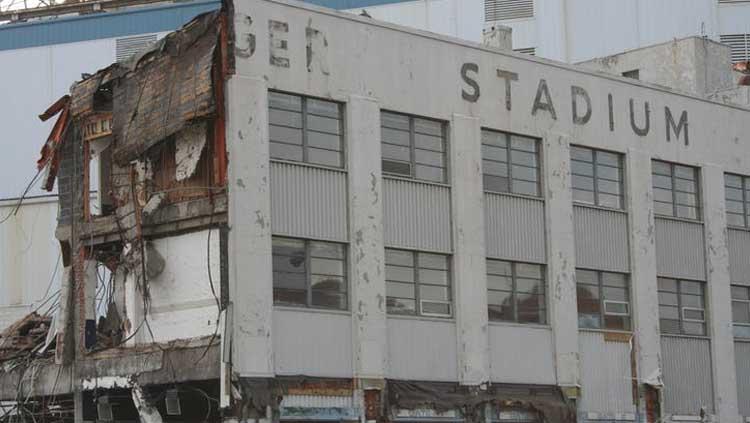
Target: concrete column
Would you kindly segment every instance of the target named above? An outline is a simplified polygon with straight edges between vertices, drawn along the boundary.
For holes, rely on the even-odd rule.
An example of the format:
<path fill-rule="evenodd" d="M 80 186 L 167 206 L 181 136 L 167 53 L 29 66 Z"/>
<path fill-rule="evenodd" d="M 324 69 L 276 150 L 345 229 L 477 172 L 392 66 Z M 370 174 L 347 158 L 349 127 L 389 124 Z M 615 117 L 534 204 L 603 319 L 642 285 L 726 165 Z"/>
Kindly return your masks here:
<path fill-rule="evenodd" d="M 574 227 L 571 184 L 570 177 L 570 146 L 568 136 L 557 134 L 549 134 L 544 140 L 543 178 L 545 185 L 545 217 L 547 248 L 548 290 L 550 313 L 550 322 L 553 330 L 557 378 L 558 385 L 568 389 L 568 395 L 575 396 L 574 388 L 580 385 L 577 306 L 575 275 Z"/>
<path fill-rule="evenodd" d="M 707 281 L 707 306 L 709 313 L 708 320 L 711 338 L 711 349 L 715 404 L 719 420 L 723 423 L 728 422 L 737 423 L 741 421 L 738 409 L 738 395 L 737 390 L 732 319 L 728 245 L 725 201 L 724 172 L 720 166 L 708 164 L 702 168 L 702 179 L 703 211 L 705 234 Z"/>
<path fill-rule="evenodd" d="M 385 379 L 387 360 L 386 297 L 384 259 L 382 189 L 379 104 L 374 99 L 352 96 L 346 105 L 349 191 L 350 241 L 350 266 L 353 320 L 354 359 L 355 377 L 361 379 Z"/>
<path fill-rule="evenodd" d="M 470 117 L 454 114 L 451 123 L 450 147 L 453 245 L 454 249 L 453 266 L 455 301 L 455 312 L 457 324 L 458 358 L 459 380 L 461 384 L 476 386 L 488 383 L 490 379 L 485 241 L 484 226 L 484 203 L 482 173 L 481 128 L 479 118 Z"/>
<path fill-rule="evenodd" d="M 233 371 L 243 377 L 272 377 L 274 373 L 272 326 L 273 298 L 271 228 L 270 220 L 271 208 L 269 181 L 268 106 L 267 83 L 263 80 L 235 75 L 228 82 L 226 90 L 227 96 L 227 128 L 226 132 L 229 161 L 228 172 L 228 212 L 229 228 L 228 251 L 230 259 L 229 268 L 229 292 L 233 310 L 231 335 Z"/>
<path fill-rule="evenodd" d="M 651 158 L 648 153 L 630 148 L 627 153 L 625 170 L 627 191 L 626 200 L 628 211 L 631 281 L 631 296 L 634 331 L 634 343 L 637 354 L 637 378 L 639 386 L 646 384 L 661 386 L 662 382 L 660 363 L 661 344 L 659 326 L 658 293 L 656 276 L 657 272 L 655 245 L 655 228 L 653 208 L 653 196 L 651 172 Z M 639 411 L 644 416 L 646 411 L 645 392 L 640 392 Z"/>

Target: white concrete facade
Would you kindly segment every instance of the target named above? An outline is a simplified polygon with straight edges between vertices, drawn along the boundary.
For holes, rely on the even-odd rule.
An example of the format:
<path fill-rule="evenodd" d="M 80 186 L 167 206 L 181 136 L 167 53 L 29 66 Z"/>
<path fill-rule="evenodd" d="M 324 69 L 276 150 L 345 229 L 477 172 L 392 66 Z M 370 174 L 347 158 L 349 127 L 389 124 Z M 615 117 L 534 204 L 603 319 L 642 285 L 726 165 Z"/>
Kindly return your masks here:
<path fill-rule="evenodd" d="M 599 74 L 551 61 L 485 47 L 284 0 L 252 0 L 236 3 L 234 20 L 238 50 L 252 53 L 236 57 L 236 72 L 228 83 L 229 215 L 230 296 L 233 310 L 232 370 L 242 377 L 271 377 L 285 374 L 372 379 L 381 378 L 455 382 L 479 387 L 486 383 L 540 383 L 560 386 L 571 399 L 598 388 L 583 377 L 581 355 L 577 308 L 575 231 L 571 170 L 571 144 L 620 153 L 624 163 L 624 207 L 628 224 L 630 303 L 633 331 L 604 331 L 604 345 L 627 338 L 636 351 L 634 376 L 638 383 L 663 388 L 657 279 L 658 269 L 651 171 L 652 159 L 698 167 L 702 189 L 702 218 L 690 224 L 703 226 L 706 275 L 695 277 L 706 283 L 708 336 L 699 338 L 711 343 L 711 362 L 700 363 L 711 371 L 715 416 L 720 422 L 741 422 L 737 409 L 734 350 L 731 329 L 728 252 L 723 204 L 723 172 L 750 175 L 750 155 L 747 148 L 750 111 L 624 78 Z M 272 223 L 276 217 L 271 209 L 268 90 L 335 101 L 344 105 L 344 167 L 348 180 L 348 287 L 350 307 L 344 312 L 273 306 Z M 545 264 L 548 320 L 543 324 L 488 322 L 487 303 L 485 212 L 482 184 L 482 128 L 538 139 L 541 152 L 539 203 L 544 202 L 545 257 L 496 257 L 502 259 Z M 450 318 L 388 315 L 383 252 L 386 246 L 450 255 L 453 292 Z M 440 120 L 448 128 L 447 183 L 413 181 L 384 175 L 380 165 L 380 109 Z M 394 180 L 418 192 L 450 193 L 449 246 L 427 240 L 424 246 L 400 245 L 384 240 L 384 227 L 399 217 L 385 213 L 386 183 Z M 600 404 L 596 410 L 579 409 L 579 420 L 595 410 L 600 418 L 633 420 L 614 405 Z M 672 415 L 699 416 L 701 404 L 692 403 Z M 283 24 L 284 32 L 269 34 L 269 20 Z M 498 201 L 507 203 L 525 196 L 504 193 Z M 310 43 L 311 34 L 322 33 L 326 43 Z M 638 421 L 645 421 L 643 399 L 639 397 Z M 676 122 L 684 112 L 690 124 L 680 127 Z M 597 362 L 606 367 L 608 358 L 602 349 Z M 284 212 L 303 213 L 310 211 L 300 206 Z M 344 339 L 352 340 L 346 349 L 335 346 Z M 342 337 L 330 338 L 330 330 L 342 330 Z M 290 163 L 301 168 L 322 168 L 302 163 Z M 344 329 L 344 319 L 350 315 L 351 326 Z M 527 356 L 517 345 L 529 345 Z M 626 357 L 628 352 L 618 348 L 618 357 Z M 308 239 L 330 240 L 322 234 Z M 256 49 L 246 48 L 252 38 Z M 628 405 L 634 398 L 619 398 Z"/>

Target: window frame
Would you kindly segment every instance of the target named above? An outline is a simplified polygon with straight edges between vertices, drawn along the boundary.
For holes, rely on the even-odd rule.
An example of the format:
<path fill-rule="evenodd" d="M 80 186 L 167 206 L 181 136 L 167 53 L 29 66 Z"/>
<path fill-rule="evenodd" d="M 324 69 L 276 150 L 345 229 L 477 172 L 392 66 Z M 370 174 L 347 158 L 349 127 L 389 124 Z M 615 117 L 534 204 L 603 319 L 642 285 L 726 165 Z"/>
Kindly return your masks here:
<path fill-rule="evenodd" d="M 287 126 L 272 123 L 269 116 L 268 122 L 269 136 L 268 140 L 269 146 L 269 158 L 273 161 L 287 162 L 302 165 L 312 166 L 338 170 L 347 170 L 348 167 L 347 152 L 345 112 L 346 103 L 327 98 L 323 98 L 279 90 L 268 89 L 268 105 L 267 107 L 269 115 L 272 108 L 270 98 L 273 93 L 300 98 L 300 102 L 301 128 L 294 128 Z M 341 165 L 337 166 L 326 164 L 311 162 L 309 160 L 309 148 L 333 152 L 337 151 L 322 147 L 310 146 L 309 141 L 308 105 L 308 100 L 312 100 L 333 103 L 338 106 L 339 135 L 341 150 L 338 151 L 340 157 Z M 299 129 L 302 135 L 301 144 L 297 145 L 292 143 L 271 140 L 270 133 L 270 129 L 271 125 L 292 129 Z M 279 144 L 291 146 L 299 146 L 302 150 L 302 160 L 274 157 L 271 151 L 271 144 Z M 314 116 L 332 119 L 331 117 L 312 114 Z M 328 135 L 334 135 L 326 132 L 312 130 L 313 132 L 324 133 Z M 290 110 L 273 108 L 275 110 L 289 111 Z"/>
<path fill-rule="evenodd" d="M 380 124 L 381 172 L 384 177 L 400 178 L 417 181 L 424 183 L 435 184 L 448 185 L 451 177 L 450 170 L 449 143 L 449 133 L 448 122 L 439 119 L 384 109 L 380 109 Z M 385 142 L 382 135 L 383 123 L 383 113 L 401 116 L 408 119 L 409 127 L 409 161 L 410 171 L 409 175 L 401 173 L 388 172 L 383 168 L 382 164 L 385 160 L 403 163 L 407 163 L 403 160 L 386 158 L 382 155 L 383 144 L 404 147 L 403 145 L 396 144 L 389 142 Z M 441 132 L 440 136 L 443 146 L 442 156 L 444 165 L 442 168 L 437 166 L 423 163 L 417 163 L 416 158 L 416 150 L 423 150 L 438 153 L 437 151 L 426 149 L 416 147 L 416 139 L 415 120 L 419 119 L 440 124 Z M 439 168 L 443 170 L 443 181 L 438 181 L 427 179 L 423 179 L 416 176 L 416 167 L 419 165 L 434 168 Z M 387 127 L 388 129 L 404 131 L 403 129 Z M 429 134 L 421 134 L 423 135 L 434 136 Z"/>
<path fill-rule="evenodd" d="M 727 226 L 733 228 L 747 229 L 750 228 L 750 216 L 748 215 L 750 212 L 750 196 L 748 196 L 748 191 L 750 191 L 750 177 L 738 174 L 728 172 L 724 172 L 724 177 L 725 201 L 726 215 L 738 215 L 734 212 L 730 212 L 726 205 L 728 201 L 736 202 L 741 201 L 743 206 L 743 225 L 739 226 L 738 225 L 729 223 L 727 218 Z M 738 189 L 735 187 L 728 186 L 726 179 L 727 176 L 731 176 L 740 178 L 741 184 L 740 190 L 742 191 L 742 200 L 736 200 L 727 198 L 727 188 Z"/>
<path fill-rule="evenodd" d="M 455 294 L 454 292 L 452 256 L 448 254 L 398 248 L 385 247 L 386 254 L 388 250 L 395 251 L 402 253 L 409 253 L 412 258 L 412 266 L 397 265 L 391 264 L 389 265 L 405 268 L 410 268 L 413 274 L 414 298 L 415 309 L 413 314 L 405 313 L 392 313 L 388 311 L 388 298 L 394 298 L 408 300 L 413 300 L 410 298 L 389 296 L 387 292 L 388 282 L 403 284 L 411 284 L 408 282 L 393 280 L 389 280 L 385 273 L 386 289 L 386 314 L 391 316 L 402 317 L 423 317 L 445 319 L 450 319 L 454 318 L 455 312 L 454 308 Z M 441 256 L 445 258 L 447 269 L 444 270 L 447 278 L 447 291 L 450 299 L 448 301 L 438 300 L 426 300 L 422 298 L 420 286 L 444 286 L 431 283 L 421 283 L 420 270 L 438 270 L 443 271 L 442 269 L 424 268 L 420 267 L 419 254 L 427 254 Z M 425 302 L 448 305 L 449 314 L 432 313 L 424 312 L 422 305 Z M 384 266 L 389 266 L 388 262 L 384 260 Z M 383 270 L 387 272 L 387 268 Z"/>
<path fill-rule="evenodd" d="M 605 208 L 610 210 L 623 211 L 628 210 L 627 197 L 625 193 L 627 187 L 626 183 L 625 154 L 618 152 L 609 150 L 594 148 L 587 146 L 574 144 L 570 146 L 571 153 L 570 158 L 571 190 L 574 204 L 588 207 Z M 599 176 L 599 161 L 598 157 L 600 153 L 611 154 L 617 156 L 618 165 L 617 168 L 620 173 L 620 181 L 615 181 Z M 600 179 L 609 182 L 617 182 L 619 185 L 619 195 L 620 207 L 614 207 L 600 204 L 600 194 L 599 183 Z M 574 176 L 579 176 L 593 179 L 593 191 L 575 187 L 573 183 Z M 587 175 L 578 174 L 573 171 L 573 162 L 591 163 L 592 168 L 592 176 Z M 587 162 L 574 158 L 572 152 L 573 148 L 583 149 L 591 152 L 592 158 L 592 162 Z M 592 192 L 594 197 L 593 204 L 574 199 L 576 190 L 588 192 Z M 602 164 L 601 166 L 614 167 L 607 164 Z M 607 195 L 613 196 L 615 194 L 605 193 Z"/>
<path fill-rule="evenodd" d="M 696 222 L 703 222 L 703 212 L 701 184 L 701 180 L 702 176 L 700 167 L 656 159 L 651 158 L 652 166 L 651 170 L 652 184 L 652 194 L 655 189 L 667 190 L 664 188 L 654 186 L 654 175 L 668 176 L 654 173 L 653 165 L 655 162 L 665 164 L 669 166 L 670 170 L 671 189 L 670 190 L 672 199 L 670 203 L 666 203 L 662 201 L 657 201 L 654 194 L 654 216 L 685 220 Z M 695 192 L 678 191 L 676 188 L 676 179 L 687 180 L 675 176 L 675 170 L 676 166 L 684 167 L 692 169 L 694 177 Z M 696 203 L 694 206 L 682 204 L 677 202 L 677 192 L 682 193 L 695 195 Z M 695 208 L 696 214 L 696 218 L 677 216 L 677 206 L 690 207 Z M 667 204 L 672 204 L 672 214 L 668 215 L 656 212 L 655 203 Z"/>
<path fill-rule="evenodd" d="M 480 149 L 482 165 L 482 186 L 483 192 L 495 194 L 521 196 L 536 199 L 544 199 L 543 190 L 543 177 L 542 142 L 539 138 L 526 135 L 483 127 L 480 132 Z M 507 176 L 509 189 L 506 191 L 500 191 L 487 188 L 483 178 L 486 176 L 497 176 L 485 173 L 484 165 L 484 161 L 489 161 L 495 163 L 504 163 L 507 167 Z M 513 167 L 517 166 L 535 170 L 537 181 L 529 181 L 525 179 L 517 178 L 518 181 L 536 184 L 536 194 L 531 194 L 514 191 L 514 186 Z M 524 164 L 517 164 L 513 162 L 512 153 L 514 151 L 534 154 L 537 165 L 536 167 L 529 166 Z M 512 137 L 518 137 L 527 139 L 533 141 L 535 146 L 535 151 L 532 153 L 528 151 L 515 149 L 512 146 Z M 484 146 L 499 149 L 504 149 L 506 153 L 506 162 L 484 157 Z M 484 131 L 498 135 L 503 135 L 506 139 L 506 147 L 502 147 L 484 142 Z"/>
<path fill-rule="evenodd" d="M 502 262 L 510 264 L 511 270 L 511 289 L 510 291 L 513 314 L 513 320 L 492 319 L 490 316 L 489 303 L 487 308 L 489 322 L 504 324 L 505 323 L 525 325 L 536 325 L 549 326 L 550 322 L 550 308 L 548 288 L 547 266 L 545 264 L 515 261 L 495 258 L 486 258 L 486 261 Z M 519 315 L 517 305 L 518 301 L 517 297 L 519 293 L 517 287 L 517 279 L 519 278 L 517 268 L 518 265 L 531 265 L 540 267 L 540 273 L 542 277 L 540 286 L 543 288 L 543 293 L 534 295 L 544 297 L 544 308 L 542 309 L 544 318 L 543 321 L 531 322 L 527 322 L 519 321 Z M 490 291 L 499 292 L 509 292 L 505 290 L 493 289 L 487 285 L 487 294 L 489 298 Z M 508 277 L 507 275 L 491 274 L 486 269 L 485 277 L 494 276 L 501 276 Z M 520 278 L 524 280 L 530 278 Z"/>
<path fill-rule="evenodd" d="M 306 301 L 304 305 L 300 304 L 278 303 L 273 293 L 273 305 L 279 307 L 285 307 L 314 310 L 335 311 L 349 311 L 351 306 L 351 294 L 348 250 L 349 246 L 345 243 L 302 238 L 298 238 L 286 236 L 272 236 L 272 260 L 275 256 L 273 252 L 273 239 L 301 242 L 304 244 L 305 286 L 305 295 Z M 312 263 L 312 258 L 318 258 L 326 260 L 338 260 L 328 257 L 313 257 L 312 252 L 311 243 L 333 244 L 342 247 L 343 251 L 343 257 L 340 261 L 342 262 L 343 270 L 341 277 L 344 279 L 345 292 L 338 292 L 345 298 L 346 302 L 343 308 L 339 307 L 333 308 L 313 304 L 313 289 L 312 284 L 313 280 Z M 272 263 L 272 289 L 274 292 L 276 288 L 274 275 L 275 271 Z M 337 275 L 326 275 L 329 276 L 339 276 Z"/>
<path fill-rule="evenodd" d="M 584 268 L 576 268 L 576 272 L 580 271 L 592 272 L 596 273 L 599 308 L 598 318 L 600 327 L 596 328 L 580 326 L 580 307 L 578 307 L 578 325 L 579 329 L 585 330 L 612 331 L 633 332 L 633 327 L 632 290 L 632 286 L 630 274 L 626 273 Z M 628 301 L 610 300 L 605 298 L 605 287 L 616 288 L 613 286 L 604 286 L 604 274 L 612 274 L 621 275 L 625 277 Z M 623 329 L 619 328 L 608 328 L 606 322 L 606 316 L 627 317 L 627 328 Z M 607 312 L 607 304 L 625 304 L 627 309 L 627 313 L 619 313 Z M 579 285 L 591 287 L 595 285 L 588 283 L 581 283 L 576 277 L 576 293 Z M 576 295 L 576 302 L 578 306 L 578 295 Z"/>
<path fill-rule="evenodd" d="M 686 336 L 699 337 L 706 338 L 710 336 L 709 320 L 706 287 L 707 283 L 703 281 L 657 276 L 657 296 L 662 293 L 676 294 L 677 298 L 677 305 L 665 304 L 661 303 L 661 298 L 657 298 L 659 309 L 659 330 L 661 335 Z M 701 309 L 694 307 L 684 306 L 682 297 L 683 293 L 683 282 L 696 283 L 701 286 L 701 292 L 700 296 L 704 307 Z M 669 307 L 677 307 L 678 311 L 678 315 L 679 333 L 667 332 L 663 331 L 661 322 L 662 318 L 661 309 L 662 306 Z M 704 334 L 696 334 L 686 333 L 684 325 L 685 322 L 690 323 L 701 323 L 704 328 Z M 677 292 L 665 291 L 658 286 L 660 280 L 668 280 L 676 282 L 677 288 Z M 703 315 L 703 320 L 685 318 L 685 310 L 701 311 Z M 696 294 L 686 293 L 686 295 L 696 296 Z M 663 319 L 666 320 L 675 320 L 673 319 Z"/>
<path fill-rule="evenodd" d="M 730 287 L 732 294 L 731 299 L 732 313 L 734 308 L 735 303 L 742 303 L 748 308 L 750 314 L 750 286 L 740 285 L 736 284 L 732 284 Z M 750 339 L 750 320 L 747 322 L 739 322 L 735 321 L 733 315 L 732 321 L 734 337 L 739 339 L 743 339 L 745 340 Z M 737 298 L 733 296 L 734 288 L 741 288 L 747 291 L 747 299 Z M 748 331 L 748 335 L 738 335 L 736 330 L 734 330 L 737 326 L 744 328 Z"/>

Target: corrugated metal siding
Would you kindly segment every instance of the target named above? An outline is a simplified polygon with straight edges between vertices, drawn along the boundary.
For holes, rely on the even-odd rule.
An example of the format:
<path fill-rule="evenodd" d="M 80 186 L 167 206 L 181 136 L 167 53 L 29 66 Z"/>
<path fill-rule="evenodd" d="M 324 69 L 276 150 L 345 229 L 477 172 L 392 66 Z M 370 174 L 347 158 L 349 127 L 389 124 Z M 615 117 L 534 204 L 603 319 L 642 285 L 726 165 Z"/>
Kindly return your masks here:
<path fill-rule="evenodd" d="M 485 193 L 485 232 L 487 253 L 489 257 L 541 263 L 545 263 L 545 231 L 544 202 L 540 200 L 497 194 Z"/>
<path fill-rule="evenodd" d="M 321 408 L 352 408 L 355 406 L 353 396 L 331 396 L 309 395 L 285 395 L 282 400 L 280 407 Z"/>
<path fill-rule="evenodd" d="M 712 382 L 712 366 L 710 348 L 710 340 L 684 337 L 661 336 L 662 368 L 665 385 L 664 389 L 665 409 L 666 414 L 691 415 L 700 415 L 701 406 L 705 406 L 710 413 L 714 413 L 714 400 Z"/>
<path fill-rule="evenodd" d="M 272 162 L 270 171 L 271 193 L 272 230 L 274 234 L 301 237 L 346 241 L 348 228 L 347 195 L 347 176 L 346 172 L 286 163 Z"/>
<path fill-rule="evenodd" d="M 742 62 L 750 60 L 750 34 L 727 34 L 725 35 L 720 35 L 720 41 L 724 44 L 729 45 L 731 49 L 731 58 L 733 63 Z M 731 1 L 724 0 L 719 2 L 729 3 Z M 736 1 L 732 1 L 732 3 L 739 3 Z"/>
<path fill-rule="evenodd" d="M 149 48 L 152 43 L 156 42 L 157 38 L 156 34 L 149 34 L 145 35 L 141 35 L 129 37 L 119 38 L 116 41 L 115 50 L 116 62 L 123 62 L 129 59 L 134 55 Z"/>
<path fill-rule="evenodd" d="M 491 324 L 489 328 L 490 358 L 491 381 L 501 383 L 512 383 L 550 385 L 556 384 L 556 380 L 552 332 L 550 328 L 529 327 L 509 325 L 508 326 Z"/>
<path fill-rule="evenodd" d="M 625 272 L 629 272 L 629 250 L 627 214 L 620 212 L 587 207 L 575 206 L 574 211 L 576 262 L 577 267 Z"/>
<path fill-rule="evenodd" d="M 656 230 L 656 247 L 657 271 L 660 276 L 666 276 L 699 280 L 705 280 L 706 276 L 705 265 L 704 229 L 702 224 L 677 220 L 656 218 L 655 222 Z"/>
<path fill-rule="evenodd" d="M 408 318 L 387 318 L 388 352 L 388 377 L 392 379 L 434 381 L 457 381 L 457 339 L 455 322 L 449 321 L 423 320 Z"/>
<path fill-rule="evenodd" d="M 750 417 L 750 342 L 743 342 L 735 341 L 735 348 L 736 373 L 738 389 L 738 405 L 740 414 L 746 417 Z"/>
<path fill-rule="evenodd" d="M 579 345 L 581 357 L 581 377 L 583 385 L 580 410 L 590 412 L 611 414 L 622 413 L 635 413 L 636 409 L 632 398 L 632 378 L 630 348 L 630 344 L 621 342 L 605 342 L 603 333 L 586 331 L 579 331 Z"/>
<path fill-rule="evenodd" d="M 275 308 L 273 312 L 273 341 L 276 373 L 280 375 L 298 375 L 336 377 L 352 377 L 353 373 L 352 356 L 353 358 L 351 319 L 350 314 L 336 313 L 310 312 Z"/>
<path fill-rule="evenodd" d="M 445 252 L 451 252 L 451 223 L 450 188 L 443 186 L 388 178 L 384 178 L 383 186 L 384 206 L 384 237 L 386 246 L 403 247 Z"/>
<path fill-rule="evenodd" d="M 221 4 L 219 0 L 198 0 L 193 2 L 177 3 L 151 7 L 134 7 L 121 12 L 110 12 L 82 15 L 73 17 L 50 19 L 24 23 L 0 25 L 0 50 L 6 50 L 117 37 L 139 34 L 169 31 L 175 30 L 199 14 L 220 8 Z"/>
<path fill-rule="evenodd" d="M 532 18 L 534 15 L 534 0 L 484 0 L 485 4 L 485 20 L 488 22 L 502 20 L 525 18 Z"/>
<path fill-rule="evenodd" d="M 730 264 L 730 276 L 732 284 L 750 285 L 750 232 L 741 230 L 734 230 L 730 229 L 728 232 L 729 256 Z"/>

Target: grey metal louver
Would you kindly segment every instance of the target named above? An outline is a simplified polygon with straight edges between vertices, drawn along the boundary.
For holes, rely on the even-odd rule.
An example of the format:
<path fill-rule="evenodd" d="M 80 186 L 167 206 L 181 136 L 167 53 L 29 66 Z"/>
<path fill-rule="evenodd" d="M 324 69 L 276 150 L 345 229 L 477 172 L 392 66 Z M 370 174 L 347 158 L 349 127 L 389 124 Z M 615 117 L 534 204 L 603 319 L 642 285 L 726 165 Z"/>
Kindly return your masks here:
<path fill-rule="evenodd" d="M 533 0 L 485 0 L 485 21 L 489 22 L 503 20 L 526 18 L 530 18 L 534 16 L 534 4 Z"/>
<path fill-rule="evenodd" d="M 750 61 L 750 34 L 730 34 L 728 35 L 721 35 L 720 38 L 721 43 L 731 46 L 731 54 L 732 62 L 734 63 Z"/>
<path fill-rule="evenodd" d="M 134 55 L 144 50 L 157 40 L 156 34 L 151 34 L 147 35 L 142 35 L 130 37 L 120 38 L 116 40 L 116 62 L 124 62 Z"/>
<path fill-rule="evenodd" d="M 535 56 L 535 47 L 527 47 L 529 48 L 524 48 L 514 49 L 515 52 L 519 53 L 528 54 L 534 56 Z"/>

